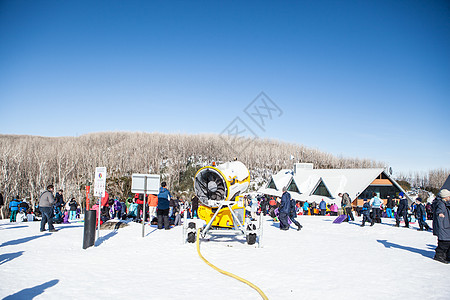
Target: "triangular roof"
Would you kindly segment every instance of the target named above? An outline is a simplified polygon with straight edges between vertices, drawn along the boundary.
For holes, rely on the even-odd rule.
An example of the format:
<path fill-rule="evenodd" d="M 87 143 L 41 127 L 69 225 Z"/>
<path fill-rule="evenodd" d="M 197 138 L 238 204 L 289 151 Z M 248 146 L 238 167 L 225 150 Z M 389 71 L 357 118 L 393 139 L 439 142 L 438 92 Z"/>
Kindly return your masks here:
<path fill-rule="evenodd" d="M 320 179 L 316 185 L 316 187 L 312 190 L 310 195 L 323 196 L 329 197 L 332 198 L 331 192 L 330 192 L 328 188 L 324 182 L 322 178 L 320 178 Z M 326 189 L 327 193 L 330 196 L 325 195 L 321 195 L 317 194 L 317 191 L 320 186 L 322 186 Z"/>
<path fill-rule="evenodd" d="M 339 207 L 340 203 L 339 193 L 348 193 L 352 201 L 358 197 L 374 180 L 382 174 L 387 178 L 401 191 L 408 197 L 403 189 L 381 168 L 353 169 L 301 169 L 299 168 L 295 174 L 290 170 L 283 170 L 272 176 L 277 187 L 282 187 L 294 180 L 301 193 L 290 192 L 292 198 L 300 201 L 319 202 L 323 199 L 329 203 L 336 203 Z M 321 180 L 326 186 L 332 197 L 328 197 L 313 195 L 314 191 L 320 183 Z M 264 187 L 257 191 L 260 193 L 281 197 L 281 190 L 278 191 Z"/>
<path fill-rule="evenodd" d="M 450 190 L 450 175 L 449 175 L 442 187 L 441 189 L 445 189 Z"/>

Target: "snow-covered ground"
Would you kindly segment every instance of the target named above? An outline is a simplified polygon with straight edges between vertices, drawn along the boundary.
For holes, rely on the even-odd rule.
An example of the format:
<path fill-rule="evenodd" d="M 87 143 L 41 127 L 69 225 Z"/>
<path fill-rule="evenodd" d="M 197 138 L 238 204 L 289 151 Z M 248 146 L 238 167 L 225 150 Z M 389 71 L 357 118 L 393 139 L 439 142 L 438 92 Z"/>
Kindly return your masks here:
<path fill-rule="evenodd" d="M 297 219 L 305 226 L 302 230 L 279 231 L 278 224 L 266 218 L 264 222 L 264 239 L 262 248 L 247 245 L 241 237 L 216 238 L 201 241 L 201 250 L 206 259 L 218 267 L 244 278 L 261 288 L 270 299 L 450 299 L 450 266 L 432 260 L 437 239 L 429 232 L 416 232 L 417 224 L 413 224 L 410 229 L 393 227 L 394 221 L 390 219 L 383 219 L 383 223 L 359 228 L 360 218 L 350 223 L 332 224 L 334 217 L 301 216 Z M 39 233 L 39 222 L 21 223 L 12 223 L 0 220 L 0 298 L 9 299 L 260 299 L 259 294 L 247 285 L 217 272 L 202 261 L 197 254 L 196 244 L 182 244 L 182 227 L 177 227 L 168 231 L 146 226 L 146 237 L 141 237 L 141 225 L 134 223 L 117 231 L 102 230 L 99 245 L 82 250 L 83 223 L 79 222 L 68 225 L 55 225 L 61 231 L 54 233 Z"/>

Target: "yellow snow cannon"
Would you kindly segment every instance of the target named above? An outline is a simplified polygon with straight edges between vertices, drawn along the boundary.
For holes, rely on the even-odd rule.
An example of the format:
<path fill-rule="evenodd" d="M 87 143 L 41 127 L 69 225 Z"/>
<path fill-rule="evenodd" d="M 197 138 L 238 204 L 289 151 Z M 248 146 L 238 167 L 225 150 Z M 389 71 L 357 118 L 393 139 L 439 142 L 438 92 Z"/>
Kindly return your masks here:
<path fill-rule="evenodd" d="M 262 232 L 261 217 L 258 226 L 245 218 L 245 204 L 241 195 L 247 190 L 250 182 L 250 174 L 248 168 L 241 162 L 237 161 L 233 161 L 217 165 L 207 166 L 200 169 L 195 176 L 194 189 L 200 203 L 198 210 L 199 221 L 206 222 L 206 224 L 201 231 L 201 237 L 204 238 L 208 235 L 245 235 L 248 244 L 253 244 L 257 241 L 260 246 L 260 237 Z M 185 217 L 183 236 L 185 242 L 194 243 L 196 236 L 195 228 L 199 225 L 193 220 L 188 221 Z"/>
<path fill-rule="evenodd" d="M 236 161 L 221 164 L 216 166 L 214 162 L 212 166 L 207 166 L 200 169 L 195 175 L 194 190 L 201 203 L 205 206 L 213 208 L 219 206 L 222 201 L 235 201 L 237 196 L 238 196 L 246 191 L 250 182 L 250 173 L 246 166 L 242 162 Z"/>

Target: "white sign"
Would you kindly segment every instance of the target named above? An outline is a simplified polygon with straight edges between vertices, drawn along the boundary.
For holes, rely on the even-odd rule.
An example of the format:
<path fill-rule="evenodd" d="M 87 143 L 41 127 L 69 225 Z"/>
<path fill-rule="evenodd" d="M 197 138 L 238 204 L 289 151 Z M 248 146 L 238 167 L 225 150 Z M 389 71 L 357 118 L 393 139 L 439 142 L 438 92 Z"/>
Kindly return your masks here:
<path fill-rule="evenodd" d="M 160 175 L 150 174 L 132 174 L 132 181 L 131 192 L 134 193 L 159 194 L 160 182 Z"/>
<path fill-rule="evenodd" d="M 94 196 L 101 197 L 104 195 L 105 195 L 106 181 L 106 167 L 97 167 L 95 171 L 94 190 Z"/>

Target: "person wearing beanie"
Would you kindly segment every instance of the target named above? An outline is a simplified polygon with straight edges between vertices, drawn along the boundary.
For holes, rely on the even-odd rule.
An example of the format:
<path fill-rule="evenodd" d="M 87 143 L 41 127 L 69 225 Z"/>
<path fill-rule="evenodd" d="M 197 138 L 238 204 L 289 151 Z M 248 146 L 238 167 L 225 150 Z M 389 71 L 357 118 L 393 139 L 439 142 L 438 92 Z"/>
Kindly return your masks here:
<path fill-rule="evenodd" d="M 438 240 L 437 246 L 435 252 L 434 260 L 447 264 L 450 260 L 450 191 L 446 189 L 442 189 L 434 200 L 432 205 L 433 211 L 433 235 L 436 235 Z"/>

